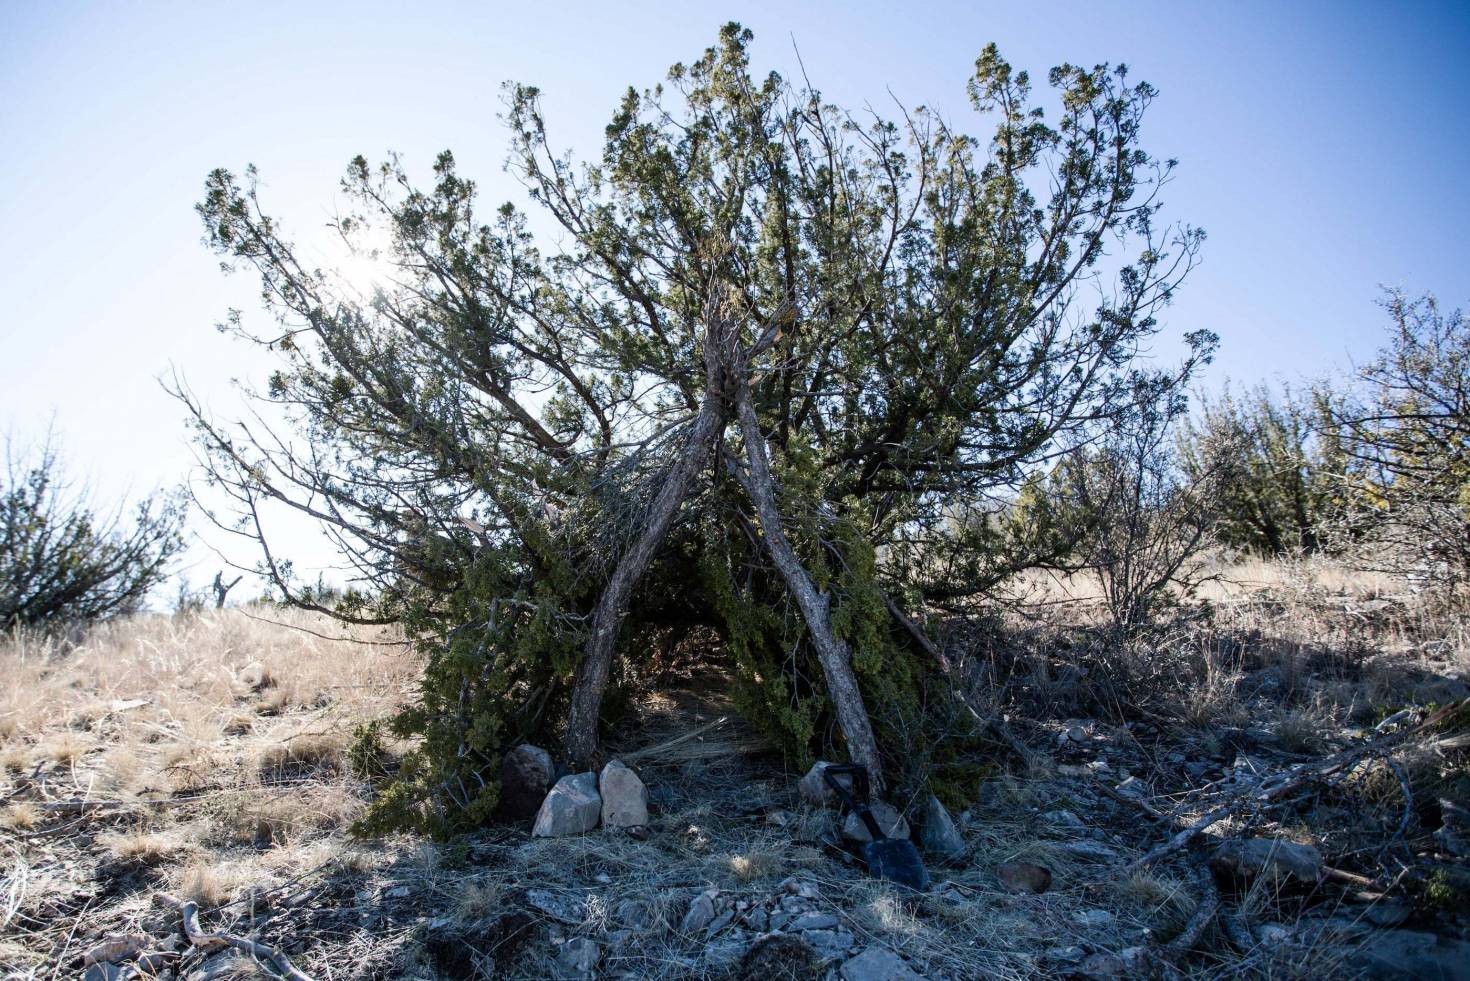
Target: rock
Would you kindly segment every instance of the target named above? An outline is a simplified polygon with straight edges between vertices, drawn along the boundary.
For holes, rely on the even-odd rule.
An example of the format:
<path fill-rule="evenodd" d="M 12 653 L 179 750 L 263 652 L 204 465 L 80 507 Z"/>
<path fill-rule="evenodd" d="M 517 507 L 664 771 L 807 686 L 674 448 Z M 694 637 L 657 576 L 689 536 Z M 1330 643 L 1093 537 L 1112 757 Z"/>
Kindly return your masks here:
<path fill-rule="evenodd" d="M 552 919 L 571 926 L 580 926 L 586 919 L 587 903 L 585 898 L 560 895 L 547 890 L 532 889 L 527 892 L 526 899 L 528 904 L 544 913 Z"/>
<path fill-rule="evenodd" d="M 824 930 L 836 928 L 839 924 L 838 918 L 830 913 L 812 912 L 807 912 L 801 914 L 789 923 L 788 929 L 792 932 L 802 932 L 812 930 Z"/>
<path fill-rule="evenodd" d="M 601 955 L 600 947 L 595 941 L 585 937 L 574 937 L 564 942 L 561 946 L 556 958 L 556 978 L 568 981 L 580 981 L 580 979 L 592 978 Z"/>
<path fill-rule="evenodd" d="M 942 860 L 957 860 L 965 854 L 966 845 L 947 809 L 935 796 L 929 794 L 922 808 L 919 839 L 921 846 L 926 853 Z"/>
<path fill-rule="evenodd" d="M 755 908 L 745 913 L 744 922 L 749 929 L 758 933 L 766 933 L 770 923 L 770 917 L 766 910 L 759 908 Z"/>
<path fill-rule="evenodd" d="M 888 838 L 907 839 L 911 835 L 908 823 L 896 809 L 885 802 L 876 801 L 871 804 L 870 809 L 880 828 Z M 856 812 L 850 812 L 845 819 L 842 828 L 843 835 L 850 840 L 861 843 L 871 841 L 872 837 L 865 823 Z"/>
<path fill-rule="evenodd" d="M 646 903 L 636 900 L 628 899 L 618 903 L 614 910 L 614 916 L 617 922 L 634 931 L 641 932 L 651 929 L 653 921 L 652 915 Z"/>
<path fill-rule="evenodd" d="M 1411 911 L 1406 904 L 1390 900 L 1380 900 L 1374 902 L 1362 911 L 1362 918 L 1375 926 L 1387 928 L 1401 925 L 1409 918 Z"/>
<path fill-rule="evenodd" d="M 629 827 L 646 826 L 649 820 L 646 789 L 640 778 L 621 761 L 613 760 L 603 768 L 599 785 L 602 799 L 601 814 L 603 827 Z"/>
<path fill-rule="evenodd" d="M 1114 918 L 1112 913 L 1105 909 L 1078 910 L 1072 914 L 1072 920 L 1083 928 L 1097 928 L 1111 924 Z"/>
<path fill-rule="evenodd" d="M 728 910 L 719 914 L 705 929 L 706 936 L 713 936 L 730 925 L 734 921 L 735 913 L 733 910 Z"/>
<path fill-rule="evenodd" d="M 820 890 L 816 883 L 795 877 L 788 877 L 778 887 L 779 891 L 806 899 L 816 899 L 820 897 Z"/>
<path fill-rule="evenodd" d="M 686 934 L 693 934 L 704 930 L 715 919 L 715 911 L 713 897 L 710 893 L 706 892 L 696 897 L 692 902 L 681 923 L 681 931 Z"/>
<path fill-rule="evenodd" d="M 1069 810 L 1060 809 L 1046 812 L 1042 816 L 1043 820 L 1047 822 L 1051 830 L 1084 830 L 1087 826 L 1076 814 Z"/>
<path fill-rule="evenodd" d="M 1121 857 L 1118 852 L 1109 846 L 1096 841 L 1085 839 L 1074 840 L 1055 844 L 1057 849 L 1084 859 L 1101 863 L 1109 863 L 1121 861 Z"/>
<path fill-rule="evenodd" d="M 826 761 L 817 761 L 808 772 L 798 783 L 798 792 L 804 802 L 817 807 L 831 807 L 836 805 L 839 799 L 824 779 L 822 772 L 826 767 L 835 765 Z M 852 788 L 852 777 L 848 774 L 834 776 L 845 787 Z"/>
<path fill-rule="evenodd" d="M 845 962 L 839 972 L 842 981 L 920 981 L 922 976 L 910 969 L 900 957 L 888 949 L 872 945 Z"/>
<path fill-rule="evenodd" d="M 509 751 L 502 759 L 499 774 L 501 790 L 497 811 L 504 819 L 517 821 L 528 820 L 536 815 L 555 779 L 555 767 L 549 752 L 535 745 L 521 744 Z"/>
<path fill-rule="evenodd" d="M 1263 875 L 1276 883 L 1292 878 L 1307 883 L 1316 883 L 1321 876 L 1322 856 L 1315 847 L 1278 839 L 1230 839 L 1219 845 L 1211 864 L 1219 871 L 1244 877 Z"/>
<path fill-rule="evenodd" d="M 735 967 L 744 957 L 749 949 L 749 944 L 744 940 L 732 938 L 706 944 L 702 956 L 703 964 L 714 971 L 727 971 Z"/>
<path fill-rule="evenodd" d="M 1108 952 L 1099 952 L 1086 957 L 1074 970 L 1077 975 L 1086 978 L 1131 978 L 1147 976 L 1149 953 L 1146 947 L 1130 947 L 1116 953 Z"/>
<path fill-rule="evenodd" d="M 1075 964 L 1083 960 L 1085 956 L 1085 950 L 1079 946 L 1068 946 L 1049 949 L 1042 957 L 1047 962 L 1058 965 Z"/>
<path fill-rule="evenodd" d="M 235 679 L 238 684 L 251 691 L 259 691 L 270 685 L 272 680 L 270 674 L 261 662 L 253 661 L 239 668 L 235 673 Z"/>
<path fill-rule="evenodd" d="M 1262 944 L 1276 946 L 1286 943 L 1292 938 L 1293 932 L 1291 928 L 1279 923 L 1266 923 L 1257 927 L 1255 932 L 1258 939 Z"/>
<path fill-rule="evenodd" d="M 802 938 L 809 943 L 823 962 L 831 962 L 845 957 L 854 943 L 854 935 L 848 932 L 839 930 L 808 930 L 801 933 Z"/>
<path fill-rule="evenodd" d="M 1442 826 L 1433 836 L 1443 851 L 1456 856 L 1470 856 L 1470 810 L 1462 802 L 1442 797 L 1439 801 L 1442 819 Z"/>
<path fill-rule="evenodd" d="M 1348 963 L 1366 978 L 1377 980 L 1420 979 L 1424 981 L 1467 981 L 1470 977 L 1470 942 L 1418 931 L 1402 930 L 1386 930 L 1373 935 L 1348 953 Z"/>
<path fill-rule="evenodd" d="M 1050 870 L 1035 864 L 1022 862 L 1006 862 L 997 867 L 997 875 L 1001 882 L 1008 890 L 1018 893 L 1041 894 L 1051 886 L 1052 874 Z"/>
<path fill-rule="evenodd" d="M 1119 783 L 1115 789 L 1119 795 L 1137 800 L 1142 800 L 1152 796 L 1146 783 L 1136 777 L 1131 776 Z"/>
<path fill-rule="evenodd" d="M 532 832 L 533 836 L 550 837 L 584 833 L 595 828 L 601 812 L 602 802 L 597 790 L 595 773 L 588 772 L 561 777 L 541 804 Z"/>

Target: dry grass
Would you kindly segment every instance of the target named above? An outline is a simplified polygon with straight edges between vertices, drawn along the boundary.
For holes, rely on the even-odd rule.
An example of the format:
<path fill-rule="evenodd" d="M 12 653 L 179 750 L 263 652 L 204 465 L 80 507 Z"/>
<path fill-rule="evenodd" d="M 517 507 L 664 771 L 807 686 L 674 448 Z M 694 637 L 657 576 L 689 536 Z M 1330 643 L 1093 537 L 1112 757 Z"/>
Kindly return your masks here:
<path fill-rule="evenodd" d="M 1395 706 L 1433 701 L 1434 685 L 1468 666 L 1465 627 L 1450 614 L 1404 601 L 1390 582 L 1355 577 L 1323 563 L 1233 565 L 1202 591 L 1210 606 L 1128 647 L 1100 648 L 1087 641 L 1089 586 L 1084 580 L 1020 583 L 1029 596 L 1082 601 L 1015 616 L 1016 635 L 1031 639 L 988 657 L 995 689 L 1035 753 L 1011 775 L 999 773 L 974 786 L 961 865 L 932 868 L 937 889 L 920 899 L 869 878 L 822 845 L 834 816 L 798 805 L 791 774 L 731 711 L 719 683 L 649 698 L 610 742 L 658 793 L 650 838 L 602 832 L 560 839 L 530 839 L 523 829 L 495 829 L 448 849 L 412 838 L 357 844 L 345 834 L 371 790 L 349 773 L 344 754 L 353 726 L 409 698 L 418 664 L 398 649 L 325 640 L 292 627 L 334 635 L 340 628 L 303 613 L 271 613 L 285 624 L 262 623 L 237 610 L 179 618 L 145 617 L 102 626 L 67 641 L 15 632 L 0 644 L 0 845 L 11 845 L 15 866 L 0 873 L 0 962 L 47 970 L 78 951 L 76 895 L 94 897 L 86 915 L 97 931 L 175 930 L 149 907 L 148 896 L 165 888 L 202 904 L 208 928 L 235 928 L 290 947 L 298 964 L 315 976 L 457 979 L 493 962 L 496 977 L 551 977 L 556 937 L 592 937 L 605 947 L 603 974 L 658 978 L 725 977 L 704 955 L 712 939 L 680 930 L 693 896 L 715 889 L 724 908 L 770 906 L 790 876 L 816 887 L 815 911 L 832 914 L 859 944 L 883 943 L 932 976 L 1018 978 L 1067 974 L 1051 952 L 1074 945 L 1091 952 L 1162 943 L 1183 928 L 1200 901 L 1189 868 L 1177 862 L 1129 874 L 1123 870 L 1160 836 L 1140 812 L 1099 793 L 1085 766 L 1106 762 L 1109 783 L 1133 773 L 1148 784 L 1158 806 L 1198 814 L 1190 789 L 1224 779 L 1244 740 L 1287 761 L 1330 752 L 1347 728 L 1371 724 Z M 1264 831 L 1371 856 L 1403 812 L 1398 773 L 1378 762 L 1340 784 L 1351 798 Z M 1211 934 L 1212 950 L 1179 966 L 1184 977 L 1304 977 L 1341 968 L 1340 947 L 1295 941 L 1262 951 L 1232 951 Z M 1258 885 L 1227 901 L 1256 925 L 1311 923 L 1301 892 Z M 1020 860 L 1050 868 L 1054 884 L 1044 895 L 1011 894 L 997 880 L 997 866 Z M 1429 754 L 1397 760 L 1415 786 L 1443 779 L 1444 759 Z M 560 920 L 527 903 L 532 888 L 566 901 L 575 913 Z M 78 818 L 46 808 L 57 800 L 107 801 L 108 808 Z M 1056 739 L 1074 726 L 1086 734 L 1081 743 Z"/>

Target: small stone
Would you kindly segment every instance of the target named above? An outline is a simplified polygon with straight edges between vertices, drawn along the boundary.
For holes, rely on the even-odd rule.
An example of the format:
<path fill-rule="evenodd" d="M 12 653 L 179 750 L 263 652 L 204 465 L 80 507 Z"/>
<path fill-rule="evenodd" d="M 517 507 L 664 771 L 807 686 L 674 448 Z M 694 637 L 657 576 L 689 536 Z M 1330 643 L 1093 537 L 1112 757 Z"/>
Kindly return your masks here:
<path fill-rule="evenodd" d="M 1267 923 L 1259 926 L 1255 932 L 1258 939 L 1262 944 L 1274 946 L 1285 943 L 1291 939 L 1293 932 L 1290 928 L 1278 923 Z"/>
<path fill-rule="evenodd" d="M 871 803 L 870 810 L 885 838 L 906 839 L 911 835 L 908 823 L 896 809 L 887 803 L 879 801 Z M 871 834 L 866 824 L 856 812 L 850 812 L 844 820 L 842 831 L 843 835 L 850 840 L 861 843 L 872 840 Z"/>
<path fill-rule="evenodd" d="M 1081 830 L 1087 827 L 1084 821 L 1071 811 L 1065 808 L 1046 812 L 1041 817 L 1054 829 Z"/>
<path fill-rule="evenodd" d="M 639 827 L 648 825 L 647 791 L 641 779 L 621 761 L 613 760 L 603 768 L 599 785 L 602 801 L 601 818 L 604 827 Z"/>
<path fill-rule="evenodd" d="M 920 981 L 922 976 L 910 969 L 900 957 L 888 949 L 877 946 L 870 946 L 844 963 L 839 971 L 842 981 Z"/>
<path fill-rule="evenodd" d="M 786 879 L 778 886 L 779 890 L 787 894 L 796 896 L 801 898 L 814 900 L 821 897 L 820 890 L 817 884 L 809 880 L 791 877 Z"/>
<path fill-rule="evenodd" d="M 1068 946 L 1049 949 L 1044 955 L 1044 960 L 1054 964 L 1074 964 L 1080 962 L 1086 956 L 1083 948 L 1079 946 Z"/>
<path fill-rule="evenodd" d="M 809 930 L 801 932 L 801 937 L 809 943 L 823 961 L 830 962 L 845 957 L 848 951 L 854 945 L 854 935 L 846 931 L 836 930 Z"/>
<path fill-rule="evenodd" d="M 838 801 L 838 797 L 827 783 L 822 772 L 826 768 L 835 764 L 825 761 L 817 761 L 798 783 L 798 791 L 803 801 L 815 807 L 834 807 Z M 848 774 L 834 775 L 834 779 L 848 789 L 852 788 L 852 776 Z"/>
<path fill-rule="evenodd" d="M 1308 883 L 1315 883 L 1321 878 L 1322 856 L 1315 847 L 1278 839 L 1233 839 L 1222 842 L 1212 859 L 1212 865 L 1221 872 L 1248 877 L 1261 875 L 1278 882 L 1291 878 Z"/>
<path fill-rule="evenodd" d="M 520 744 L 503 756 L 499 772 L 501 789 L 497 810 L 498 815 L 508 820 L 529 820 L 536 815 L 554 780 L 555 768 L 551 755 L 545 749 L 529 744 Z"/>
<path fill-rule="evenodd" d="M 1057 849 L 1087 860 L 1103 863 L 1110 863 L 1120 861 L 1121 857 L 1117 851 L 1103 843 L 1086 839 L 1080 839 L 1075 841 L 1061 842 L 1054 845 Z"/>
<path fill-rule="evenodd" d="M 922 808 L 919 841 L 926 853 L 942 860 L 957 860 L 965 854 L 966 845 L 947 809 L 935 796 L 929 794 Z"/>
<path fill-rule="evenodd" d="M 686 934 L 692 934 L 704 930 L 715 919 L 715 910 L 712 896 L 708 892 L 702 893 L 693 900 L 681 923 L 681 931 Z"/>
<path fill-rule="evenodd" d="M 556 977 L 568 981 L 576 981 L 593 977 L 601 952 L 599 945 L 589 938 L 577 937 L 564 941 L 556 958 Z"/>
<path fill-rule="evenodd" d="M 812 912 L 806 912 L 796 917 L 789 925 L 790 932 L 800 932 L 812 930 L 824 930 L 836 928 L 839 924 L 838 918 L 830 913 Z"/>
<path fill-rule="evenodd" d="M 1470 978 L 1470 942 L 1420 931 L 1402 930 L 1385 930 L 1373 934 L 1349 954 L 1349 965 L 1361 972 L 1361 976 L 1373 979 L 1431 979 L 1435 981 L 1465 981 Z"/>
<path fill-rule="evenodd" d="M 1072 917 L 1073 921 L 1084 928 L 1095 928 L 1105 926 L 1112 923 L 1114 918 L 1112 913 L 1103 909 L 1093 909 L 1073 912 Z"/>
<path fill-rule="evenodd" d="M 532 889 L 527 892 L 526 899 L 529 904 L 553 919 L 571 926 L 580 926 L 586 919 L 586 899 L 560 895 L 547 890 Z"/>
<path fill-rule="evenodd" d="M 705 929 L 706 936 L 713 936 L 730 925 L 734 921 L 735 913 L 733 910 L 727 910 L 716 917 Z"/>
<path fill-rule="evenodd" d="M 770 922 L 769 914 L 764 909 L 756 908 L 747 912 L 744 918 L 745 925 L 750 929 L 758 933 L 764 933 L 768 930 Z"/>
<path fill-rule="evenodd" d="M 595 773 L 587 772 L 562 777 L 545 798 L 537 815 L 532 834 L 539 837 L 551 837 L 585 833 L 596 827 L 602 808 L 602 802 L 597 790 L 597 778 Z"/>
<path fill-rule="evenodd" d="M 1052 880 L 1052 872 L 1041 866 L 1024 862 L 1008 862 L 1000 865 L 997 869 L 997 875 L 1001 882 L 1008 890 L 1018 893 L 1041 894 L 1050 887 Z"/>
<path fill-rule="evenodd" d="M 735 939 L 727 939 L 705 945 L 702 957 L 704 964 L 711 969 L 722 971 L 732 969 L 742 960 L 749 948 L 749 944 L 743 940 Z"/>

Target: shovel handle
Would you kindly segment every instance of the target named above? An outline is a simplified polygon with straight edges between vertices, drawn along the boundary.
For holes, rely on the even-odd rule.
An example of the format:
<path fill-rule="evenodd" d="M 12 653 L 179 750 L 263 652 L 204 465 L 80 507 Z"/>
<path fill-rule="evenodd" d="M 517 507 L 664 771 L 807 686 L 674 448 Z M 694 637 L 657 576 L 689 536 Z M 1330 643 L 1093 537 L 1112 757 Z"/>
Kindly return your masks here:
<path fill-rule="evenodd" d="M 857 814 L 867 828 L 873 841 L 877 841 L 886 837 L 873 814 L 869 805 L 870 785 L 866 767 L 859 764 L 834 764 L 822 768 L 823 779 L 850 810 Z M 852 775 L 856 798 L 835 778 L 839 775 Z"/>

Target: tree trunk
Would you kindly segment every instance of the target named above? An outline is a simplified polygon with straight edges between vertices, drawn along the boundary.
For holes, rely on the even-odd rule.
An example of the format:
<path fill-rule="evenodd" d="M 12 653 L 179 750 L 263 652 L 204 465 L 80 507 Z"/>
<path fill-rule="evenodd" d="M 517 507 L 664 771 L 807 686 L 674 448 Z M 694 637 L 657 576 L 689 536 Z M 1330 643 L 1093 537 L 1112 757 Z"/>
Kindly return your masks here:
<path fill-rule="evenodd" d="M 875 793 L 883 788 L 880 760 L 873 731 L 851 663 L 851 654 L 845 642 L 835 636 L 830 625 L 830 595 L 817 590 L 783 531 L 767 451 L 747 385 L 741 384 L 737 406 L 750 472 L 740 481 L 755 505 L 768 552 L 800 609 L 816 650 L 852 760 L 866 766 Z"/>
<path fill-rule="evenodd" d="M 654 501 L 647 522 L 633 545 L 619 560 L 595 610 L 592 621 L 592 632 L 575 672 L 568 722 L 563 744 L 566 761 L 579 767 L 590 763 L 597 748 L 600 709 L 607 685 L 615 646 L 632 594 L 665 540 L 703 465 L 707 462 L 728 418 L 722 382 L 722 368 L 734 327 L 711 307 L 706 312 L 705 356 L 708 384 L 694 424 Z"/>

